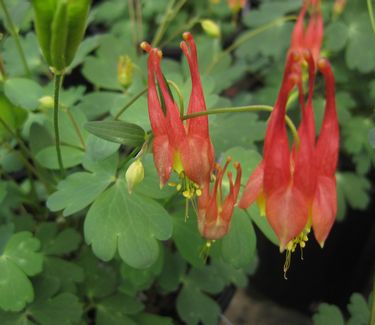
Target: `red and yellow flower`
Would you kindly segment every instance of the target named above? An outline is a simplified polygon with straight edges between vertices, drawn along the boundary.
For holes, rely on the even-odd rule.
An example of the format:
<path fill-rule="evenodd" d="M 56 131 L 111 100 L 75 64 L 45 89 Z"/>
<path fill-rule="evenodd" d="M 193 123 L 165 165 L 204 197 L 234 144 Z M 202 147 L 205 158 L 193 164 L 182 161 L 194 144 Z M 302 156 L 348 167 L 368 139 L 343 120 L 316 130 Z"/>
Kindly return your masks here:
<path fill-rule="evenodd" d="M 179 110 L 171 95 L 160 67 L 162 54 L 160 50 L 153 48 L 144 41 L 140 46 L 149 53 L 148 64 L 148 111 L 154 137 L 153 144 L 153 153 L 155 166 L 160 177 L 161 186 L 166 184 L 173 169 L 180 177 L 184 187 L 183 194 L 188 198 L 201 193 L 203 186 L 209 182 L 214 165 L 214 152 L 209 133 L 207 116 L 190 119 L 184 124 L 181 118 Z M 206 110 L 205 100 L 199 74 L 198 67 L 196 46 L 190 33 L 184 33 L 185 41 L 181 43 L 181 47 L 188 61 L 191 73 L 192 89 L 188 109 L 188 114 L 199 112 Z M 162 100 L 158 96 L 157 83 L 160 88 Z M 165 112 L 162 106 L 162 101 L 165 105 Z"/>
<path fill-rule="evenodd" d="M 319 58 L 323 32 L 323 27 L 319 4 L 317 0 L 305 1 L 293 32 L 291 46 L 289 50 L 281 88 L 267 127 L 264 149 L 264 159 L 253 172 L 249 179 L 239 204 L 239 208 L 246 208 L 256 201 L 280 240 L 280 250 L 287 249 L 289 258 L 298 245 L 303 248 L 308 239 L 307 235 L 312 227 L 317 240 L 322 247 L 333 224 L 336 213 L 336 189 L 335 174 L 339 145 L 339 131 L 336 111 L 334 81 L 332 70 L 327 60 Z M 295 142 L 291 149 L 289 145 L 285 123 L 287 99 L 294 87 L 298 90 L 302 116 L 298 132 L 299 143 Z M 316 74 L 318 70 L 323 74 L 326 82 L 326 103 L 325 114 L 321 131 L 317 141 L 316 141 L 312 99 Z M 308 66 L 308 93 L 306 101 L 303 86 L 303 68 L 306 62 Z M 304 20 L 308 7 L 311 11 L 309 25 L 304 29 Z"/>

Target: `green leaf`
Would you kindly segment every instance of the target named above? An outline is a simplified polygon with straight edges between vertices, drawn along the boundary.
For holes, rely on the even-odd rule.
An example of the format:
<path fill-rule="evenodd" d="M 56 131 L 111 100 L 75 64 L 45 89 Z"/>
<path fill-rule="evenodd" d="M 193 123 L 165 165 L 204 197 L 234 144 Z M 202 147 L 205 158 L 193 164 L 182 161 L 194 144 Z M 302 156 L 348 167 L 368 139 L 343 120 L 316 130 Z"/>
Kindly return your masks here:
<path fill-rule="evenodd" d="M 342 188 L 344 194 L 346 199 L 349 204 L 353 209 L 357 209 L 364 210 L 368 205 L 370 201 L 369 191 L 371 187 L 370 182 L 364 177 L 354 173 L 346 172 L 344 173 L 337 173 L 337 180 L 338 186 Z"/>
<path fill-rule="evenodd" d="M 145 290 L 149 289 L 153 284 L 156 277 L 159 276 L 162 271 L 164 255 L 162 249 L 160 255 L 159 253 L 158 260 L 149 267 L 145 269 L 141 270 L 132 267 L 124 263 L 121 266 L 121 275 L 124 281 L 120 288 L 120 291 L 132 296 L 134 296 L 138 293 Z"/>
<path fill-rule="evenodd" d="M 91 133 L 103 139 L 117 143 L 135 147 L 143 144 L 145 140 L 145 133 L 143 129 L 137 125 L 121 121 L 95 121 L 91 122 L 87 122 L 84 127 Z"/>
<path fill-rule="evenodd" d="M 240 146 L 244 148 L 255 149 L 254 142 L 263 140 L 267 123 L 259 120 L 257 114 L 251 113 L 224 114 L 216 116 L 215 118 L 210 120 L 210 131 L 216 151 L 220 153 L 225 151 L 235 146 Z M 225 137 L 222 135 L 225 134 Z"/>
<path fill-rule="evenodd" d="M 345 46 L 347 42 L 348 38 L 348 32 L 349 32 L 348 28 L 346 24 L 340 21 L 337 21 L 332 23 L 326 28 L 325 33 L 325 44 L 327 48 L 328 49 L 335 52 L 341 51 Z"/>
<path fill-rule="evenodd" d="M 29 143 L 31 151 L 35 156 L 40 150 L 41 150 L 49 146 L 50 146 L 54 145 L 54 141 L 51 135 L 47 129 L 45 127 L 38 123 L 35 122 L 31 124 L 31 125 L 29 133 Z"/>
<path fill-rule="evenodd" d="M 368 18 L 368 13 L 362 13 L 352 17 L 352 18 L 348 24 L 348 33 L 349 37 L 348 44 L 346 50 L 346 62 L 347 66 L 351 69 L 356 69 L 362 73 L 367 73 L 373 71 L 375 68 L 375 59 L 373 55 L 371 55 L 375 50 L 375 45 L 373 32 L 370 24 Z M 358 49 L 367 49 L 364 51 L 358 51 Z"/>
<path fill-rule="evenodd" d="M 217 294 L 223 290 L 225 285 L 225 282 L 218 272 L 220 270 L 213 265 L 205 265 L 204 267 L 198 268 L 192 268 L 185 280 L 187 286 L 192 286 L 198 288 L 202 291 L 213 294 Z"/>
<path fill-rule="evenodd" d="M 31 283 L 22 271 L 13 263 L 9 262 L 2 258 L 0 258 L 0 269 L 2 280 L 0 286 L 0 306 L 3 310 L 8 311 L 19 311 L 24 308 L 26 304 L 32 302 L 34 298 L 34 294 L 33 289 Z"/>
<path fill-rule="evenodd" d="M 8 223 L 8 224 L 0 226 L 0 255 L 4 253 L 3 252 L 7 243 L 12 235 L 14 231 L 14 224 L 10 223 Z"/>
<path fill-rule="evenodd" d="M 248 282 L 248 278 L 247 274 L 251 275 L 256 271 L 256 264 L 253 259 L 252 264 L 248 265 L 244 268 L 239 268 L 241 269 L 236 268 L 220 259 L 215 258 L 212 260 L 212 264 L 216 269 L 217 274 L 221 277 L 226 284 L 232 283 L 238 287 L 246 287 Z"/>
<path fill-rule="evenodd" d="M 25 71 L 23 66 L 20 62 L 20 58 L 18 52 L 16 43 L 13 37 L 8 37 L 3 43 L 3 50 L 2 52 L 4 61 L 5 69 L 9 77 L 23 76 L 25 75 Z M 19 37 L 24 53 L 27 53 L 26 58 L 27 63 L 30 69 L 33 70 L 38 67 L 42 65 L 42 62 L 38 42 L 36 38 L 35 33 L 29 32 L 25 36 L 19 35 Z"/>
<path fill-rule="evenodd" d="M 112 110 L 112 109 L 119 110 L 123 107 L 126 100 L 126 97 L 122 94 L 117 92 L 102 91 L 98 92 L 92 92 L 83 96 L 81 101 L 78 107 L 81 111 L 83 111 L 89 120 L 92 120 L 97 118 L 104 114 L 106 114 Z"/>
<path fill-rule="evenodd" d="M 6 245 L 2 255 L 0 257 L 0 272 L 2 279 L 0 286 L 0 307 L 6 311 L 19 311 L 23 309 L 25 305 L 34 299 L 34 293 L 32 285 L 27 276 L 32 276 L 42 271 L 43 255 L 37 252 L 39 250 L 40 244 L 39 240 L 33 237 L 30 232 L 20 232 L 11 236 Z"/>
<path fill-rule="evenodd" d="M 61 144 L 68 146 L 80 148 L 83 152 L 85 150 L 84 145 L 81 141 L 85 142 L 86 138 L 89 134 L 83 127 L 87 120 L 86 115 L 75 107 L 69 108 L 62 106 L 59 110 L 59 118 L 60 138 Z M 49 118 L 48 128 L 49 128 L 51 134 L 54 134 L 53 117 L 53 110 L 48 110 L 47 114 Z M 66 96 L 66 100 L 71 102 L 75 100 L 75 92 L 77 89 L 74 88 L 72 92 L 65 92 Z M 77 129 L 80 131 L 80 135 L 78 134 Z"/>
<path fill-rule="evenodd" d="M 87 156 L 92 160 L 95 161 L 99 161 L 105 159 L 110 156 L 114 153 L 118 151 L 120 144 L 108 141 L 98 137 L 92 134 L 91 133 L 88 137 L 86 145 Z"/>
<path fill-rule="evenodd" d="M 293 12 L 299 9 L 301 5 L 300 1 L 296 0 L 285 0 L 283 1 L 271 1 L 262 3 L 258 8 L 250 11 L 244 18 L 244 22 L 247 26 L 252 27 L 262 25 L 267 23 L 275 19 L 279 18 L 287 13 Z"/>
<path fill-rule="evenodd" d="M 21 126 L 27 117 L 27 113 L 22 109 L 15 106 L 0 92 L 0 118 L 13 132 Z M 0 123 L 0 140 L 11 137 L 9 131 L 3 125 L 3 123 Z"/>
<path fill-rule="evenodd" d="M 109 263 L 104 263 L 95 257 L 89 248 L 86 247 L 78 262 L 78 263 L 84 270 L 84 285 L 87 296 L 96 298 L 100 298 L 108 296 L 114 292 L 118 284 L 117 273 L 115 268 Z"/>
<path fill-rule="evenodd" d="M 137 313 L 143 309 L 143 305 L 133 297 L 130 297 L 123 294 L 117 294 L 101 301 L 97 306 L 97 312 L 96 323 L 99 325 L 135 325 L 139 323 L 136 323 L 130 318 L 126 315 L 131 315 Z"/>
<path fill-rule="evenodd" d="M 7 187 L 5 182 L 1 181 L 0 182 L 0 205 L 1 203 L 5 197 L 7 193 Z"/>
<path fill-rule="evenodd" d="M 184 220 L 184 210 L 180 210 L 173 214 L 173 218 L 174 227 L 173 234 L 173 238 L 179 252 L 188 262 L 194 266 L 198 267 L 204 265 L 204 261 L 200 254 L 202 249 L 205 242 L 198 232 L 197 219 L 194 212 L 192 211 L 188 218 Z"/>
<path fill-rule="evenodd" d="M 37 83 L 30 79 L 16 78 L 7 79 L 4 85 L 5 94 L 8 98 L 14 105 L 25 109 L 32 110 L 36 110 L 39 106 L 39 99 L 44 95 L 44 91 L 42 87 Z"/>
<path fill-rule="evenodd" d="M 44 223 L 40 224 L 37 230 L 36 235 L 40 240 L 42 244 L 42 251 L 47 255 L 61 255 L 68 254 L 76 250 L 79 246 L 81 242 L 81 237 L 79 233 L 73 228 L 67 228 L 58 233 L 57 223 Z"/>
<path fill-rule="evenodd" d="M 57 158 L 57 155 L 55 146 L 50 146 L 43 149 L 36 154 L 36 159 L 43 167 L 54 170 L 58 170 L 59 166 Z M 63 164 L 65 168 L 69 168 L 77 165 L 81 163 L 84 155 L 83 151 L 79 149 L 62 145 L 61 147 L 61 152 L 62 156 Z"/>
<path fill-rule="evenodd" d="M 45 269 L 43 273 L 48 276 L 55 278 L 59 281 L 61 290 L 66 291 L 72 292 L 72 293 L 76 292 L 76 285 L 84 280 L 84 276 L 83 269 L 75 263 L 60 258 L 54 257 L 47 257 L 45 260 Z"/>
<path fill-rule="evenodd" d="M 166 186 L 162 189 L 160 189 L 160 179 L 157 173 L 153 160 L 153 156 L 151 154 L 147 154 L 142 157 L 142 164 L 143 162 L 145 176 L 142 182 L 135 187 L 134 192 L 151 198 L 158 199 L 165 199 L 170 197 L 176 193 L 176 189 L 170 186 Z"/>
<path fill-rule="evenodd" d="M 318 314 L 317 312 L 313 317 L 314 325 L 343 325 L 345 324 L 344 319 L 339 308 L 337 306 L 324 303 L 319 306 Z"/>
<path fill-rule="evenodd" d="M 87 37 L 82 41 L 78 48 L 74 58 L 72 62 L 67 69 L 68 73 L 83 62 L 87 55 L 99 46 L 101 35 L 94 35 L 96 36 Z"/>
<path fill-rule="evenodd" d="M 222 240 L 221 245 L 221 250 L 224 261 L 238 268 L 243 267 L 251 263 L 255 256 L 256 248 L 256 235 L 252 224 L 247 215 L 244 211 L 235 208 L 231 223 L 230 230 Z"/>
<path fill-rule="evenodd" d="M 37 252 L 40 247 L 40 243 L 38 239 L 34 238 L 30 232 L 20 232 L 15 234 L 11 237 L 7 243 L 1 258 L 12 262 L 18 266 L 26 275 L 31 276 L 35 275 L 42 270 L 43 255 L 41 253 Z"/>
<path fill-rule="evenodd" d="M 176 305 L 178 313 L 182 320 L 189 325 L 197 325 L 201 320 L 204 325 L 217 325 L 219 316 L 220 312 L 220 309 L 216 302 L 203 293 L 198 289 L 194 287 L 190 286 L 184 286 L 180 292 L 178 296 Z"/>
<path fill-rule="evenodd" d="M 52 211 L 58 211 L 64 209 L 63 214 L 64 216 L 68 216 L 81 210 L 93 202 L 115 179 L 114 173 L 115 173 L 117 162 L 117 156 L 114 155 L 108 159 L 112 167 L 108 170 L 100 170 L 94 173 L 82 172 L 78 172 L 70 175 L 59 183 L 57 188 L 58 190 L 49 197 L 47 201 L 47 207 Z"/>
<path fill-rule="evenodd" d="M 167 250 L 165 250 L 164 265 L 162 269 L 162 273 L 160 275 L 158 279 L 158 283 L 164 292 L 167 293 L 175 291 L 178 287 L 181 281 L 182 277 L 186 270 L 187 265 L 185 261 L 180 255 L 176 253 L 174 254 Z"/>
<path fill-rule="evenodd" d="M 84 228 L 85 238 L 88 244 L 92 245 L 93 250 L 96 256 L 105 261 L 108 261 L 113 258 L 117 249 L 121 258 L 129 265 L 136 268 L 146 268 L 153 264 L 156 260 L 159 254 L 159 248 L 157 240 L 166 240 L 171 236 L 172 226 L 169 214 L 157 202 L 134 193 L 130 195 L 127 190 L 124 180 L 118 180 L 113 186 L 101 194 L 91 207 L 85 220 Z"/>
<path fill-rule="evenodd" d="M 29 308 L 29 311 L 33 317 L 39 324 L 44 325 L 56 324 L 57 325 L 63 325 L 76 324 L 81 319 L 82 311 L 82 306 L 77 297 L 70 293 L 62 293 L 52 298 L 50 298 L 44 301 L 36 302 Z"/>
<path fill-rule="evenodd" d="M 348 305 L 348 309 L 350 313 L 351 317 L 347 323 L 347 325 L 365 325 L 369 324 L 370 316 L 370 311 L 368 303 L 362 295 L 358 293 L 353 293 L 350 299 L 350 304 Z"/>

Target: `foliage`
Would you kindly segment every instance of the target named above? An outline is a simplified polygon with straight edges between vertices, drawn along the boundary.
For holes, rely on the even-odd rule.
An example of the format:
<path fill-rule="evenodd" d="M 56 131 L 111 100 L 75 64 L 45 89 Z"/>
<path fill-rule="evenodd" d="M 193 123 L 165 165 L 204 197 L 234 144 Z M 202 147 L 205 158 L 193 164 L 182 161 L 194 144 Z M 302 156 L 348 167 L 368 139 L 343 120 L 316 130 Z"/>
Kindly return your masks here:
<path fill-rule="evenodd" d="M 29 0 L 3 0 L 16 27 L 31 77 L 22 67 L 18 45 L 2 12 L 0 24 L 6 29 L 0 44 L 0 244 L 0 324 L 85 324 L 95 316 L 96 324 L 173 324 L 171 316 L 176 309 L 179 318 L 188 324 L 216 325 L 222 308 L 214 298 L 229 286 L 247 286 L 247 276 L 256 269 L 256 228 L 277 246 L 277 239 L 271 227 L 255 206 L 244 212 L 236 207 L 229 234 L 212 245 L 207 264 L 202 256 L 206 244 L 199 234 L 195 212 L 191 208 L 185 221 L 185 202 L 169 185 L 161 190 L 147 142 L 152 138 L 147 112 L 147 98 L 144 92 L 147 77 L 146 56 L 141 54 L 136 45 L 144 39 L 151 41 L 165 20 L 168 1 L 142 1 L 143 31 L 128 8 L 129 2 L 121 0 L 100 1 L 91 9 L 87 34 L 66 71 L 59 112 L 61 148 L 67 177 L 60 175 L 54 144 L 53 115 L 53 83 L 48 66 L 42 57 L 31 20 L 33 16 Z M 225 1 L 188 1 L 168 19 L 168 25 L 158 44 L 164 47 L 163 71 L 181 90 L 186 108 L 191 88 L 187 62 L 170 55 L 185 29 L 192 30 L 197 39 L 201 77 L 208 108 L 240 106 L 258 103 L 273 105 L 279 85 L 293 21 L 282 17 L 295 14 L 301 5 L 299 0 L 265 0 L 256 8 L 242 11 L 242 26 L 232 15 Z M 374 39 L 364 2 L 349 0 L 343 15 L 335 16 L 330 1 L 324 1 L 326 36 L 323 51 L 331 59 L 337 78 L 337 95 L 341 134 L 341 167 L 337 174 L 338 192 L 338 220 L 344 220 L 347 208 L 365 210 L 370 202 L 371 183 L 366 178 L 375 165 L 372 101 L 375 97 L 375 76 Z M 239 114 L 227 113 L 210 117 L 211 135 L 219 161 L 229 155 L 243 166 L 243 185 L 261 159 L 261 148 L 268 115 L 248 112 Z M 124 173 L 140 150 L 145 171 L 144 181 L 129 195 Z M 370 307 L 361 295 L 353 294 L 349 307 L 350 324 L 365 324 Z M 344 324 L 344 317 L 336 306 L 323 304 L 313 319 L 316 324 Z M 118 78 L 117 69 L 120 56 L 127 56 L 134 66 L 131 83 L 125 90 Z M 223 46 L 237 31 L 241 31 L 234 41 L 246 39 L 250 33 L 278 19 L 277 24 L 253 36 L 229 53 Z M 220 38 L 212 38 L 204 33 L 199 22 L 207 17 L 220 26 Z M 320 88 L 315 99 L 317 125 L 321 124 L 324 96 Z M 161 310 L 160 315 L 149 314 L 153 303 Z M 289 115 L 298 116 L 297 108 L 291 102 Z M 160 304 L 163 299 L 176 302 L 172 307 Z"/>

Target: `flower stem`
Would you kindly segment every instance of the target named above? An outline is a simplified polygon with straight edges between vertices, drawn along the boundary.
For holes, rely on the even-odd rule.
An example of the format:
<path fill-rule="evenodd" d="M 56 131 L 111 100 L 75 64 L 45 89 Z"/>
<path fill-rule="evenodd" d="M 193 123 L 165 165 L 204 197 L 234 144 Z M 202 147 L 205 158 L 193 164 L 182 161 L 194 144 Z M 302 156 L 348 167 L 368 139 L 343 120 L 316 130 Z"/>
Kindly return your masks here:
<path fill-rule="evenodd" d="M 177 84 L 170 80 L 167 80 L 168 84 L 172 86 L 172 87 L 176 92 L 179 98 L 180 110 L 180 118 L 182 119 L 184 115 L 184 106 L 183 95 L 180 89 L 177 85 Z"/>
<path fill-rule="evenodd" d="M 186 115 L 182 118 L 184 120 L 201 116 L 212 115 L 227 113 L 248 112 L 252 112 L 263 111 L 272 112 L 273 108 L 272 106 L 262 105 L 251 105 L 249 106 L 245 106 L 229 108 L 218 108 Z M 291 131 L 297 147 L 299 147 L 300 141 L 297 129 L 291 119 L 287 115 L 285 118 L 286 123 Z"/>
<path fill-rule="evenodd" d="M 212 70 L 225 56 L 239 47 L 255 36 L 272 28 L 287 21 L 296 20 L 296 16 L 287 16 L 276 19 L 269 23 L 261 26 L 253 30 L 248 31 L 239 37 L 232 45 L 227 48 L 216 57 L 208 67 L 205 72 L 207 74 L 211 72 Z"/>
<path fill-rule="evenodd" d="M 165 11 L 165 13 L 162 21 L 158 28 L 152 41 L 152 45 L 153 47 L 157 47 L 163 37 L 168 25 L 174 18 L 175 17 L 186 2 L 188 0 L 181 0 L 177 3 L 175 7 L 174 6 L 175 0 L 170 0 Z"/>
<path fill-rule="evenodd" d="M 368 11 L 369 13 L 371 23 L 374 34 L 375 32 L 375 19 L 374 15 L 373 8 L 372 0 L 367 0 Z"/>
<path fill-rule="evenodd" d="M 54 124 L 55 138 L 55 142 L 57 157 L 58 163 L 60 170 L 61 173 L 64 177 L 65 173 L 65 170 L 63 164 L 61 151 L 60 144 L 59 121 L 59 101 L 60 89 L 61 87 L 63 74 L 57 73 L 54 76 Z"/>
<path fill-rule="evenodd" d="M 11 34 L 15 41 L 16 46 L 18 51 L 21 58 L 22 63 L 26 74 L 29 78 L 31 75 L 31 73 L 26 60 L 25 54 L 22 47 L 19 36 L 18 31 L 17 31 L 10 14 L 5 4 L 4 0 L 0 0 L 0 4 L 4 12 L 5 18 Z"/>
<path fill-rule="evenodd" d="M 115 116 L 114 119 L 117 120 L 119 119 L 121 115 L 125 112 L 128 107 L 129 107 L 135 102 L 148 91 L 148 89 L 147 87 L 144 89 L 139 93 L 132 98 Z"/>

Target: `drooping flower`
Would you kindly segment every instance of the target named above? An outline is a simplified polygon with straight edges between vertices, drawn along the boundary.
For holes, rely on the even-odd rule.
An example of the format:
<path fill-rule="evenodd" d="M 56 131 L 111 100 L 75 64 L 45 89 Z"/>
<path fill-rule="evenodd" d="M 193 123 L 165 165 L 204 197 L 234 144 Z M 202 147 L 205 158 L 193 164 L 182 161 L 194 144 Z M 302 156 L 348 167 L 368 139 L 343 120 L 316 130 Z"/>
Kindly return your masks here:
<path fill-rule="evenodd" d="M 292 34 L 292 40 L 287 59 L 282 85 L 267 128 L 264 149 L 264 159 L 253 172 L 249 179 L 239 204 L 239 208 L 246 208 L 254 202 L 258 203 L 261 213 L 265 213 L 270 224 L 279 238 L 281 250 L 288 249 L 286 268 L 290 265 L 290 253 L 299 245 L 303 248 L 307 239 L 307 235 L 312 225 L 317 241 L 322 245 L 327 237 L 335 218 L 336 212 L 336 192 L 334 176 L 337 162 L 339 132 L 335 104 L 334 80 L 332 71 L 328 62 L 319 58 L 323 34 L 323 24 L 318 0 L 311 0 L 304 3 Z M 298 131 L 299 143 L 294 143 L 291 151 L 289 148 L 285 125 L 285 109 L 288 96 L 294 87 L 298 88 L 302 117 Z M 326 80 L 326 109 L 322 129 L 317 144 L 315 138 L 315 125 L 312 100 L 317 67 L 321 71 Z M 303 86 L 302 73 L 304 61 L 308 66 L 308 93 L 306 102 Z M 311 8 L 310 20 L 306 29 L 303 27 L 307 8 Z M 330 160 L 329 167 L 326 166 L 325 160 Z"/>
<path fill-rule="evenodd" d="M 209 240 L 216 240 L 221 238 L 226 235 L 229 229 L 234 207 L 237 201 L 240 185 L 242 171 L 239 163 L 233 163 L 237 171 L 236 179 L 233 183 L 232 174 L 228 172 L 229 183 L 230 187 L 228 196 L 223 201 L 222 184 L 223 178 L 231 158 L 228 158 L 223 169 L 218 165 L 215 166 L 216 173 L 216 179 L 211 194 L 209 186 L 205 186 L 200 197 L 198 199 L 198 227 L 200 232 L 203 237 Z"/>
<path fill-rule="evenodd" d="M 161 186 L 166 184 L 173 169 L 177 173 L 182 181 L 184 197 L 191 198 L 196 194 L 200 194 L 203 186 L 209 182 L 214 164 L 214 152 L 209 133 L 207 116 L 190 119 L 184 124 L 180 116 L 179 110 L 171 95 L 160 67 L 162 54 L 160 50 L 153 48 L 144 41 L 140 46 L 149 53 L 148 64 L 148 111 L 154 137 L 153 144 L 153 153 L 155 166 L 160 177 Z M 188 114 L 204 111 L 206 107 L 198 69 L 197 54 L 195 43 L 190 33 L 184 33 L 185 42 L 181 42 L 181 46 L 189 64 L 192 82 L 192 90 L 189 103 Z M 159 99 L 157 83 L 159 87 L 162 99 Z M 163 110 L 162 101 L 165 107 L 165 113 Z"/>
<path fill-rule="evenodd" d="M 320 59 L 318 63 L 318 68 L 323 75 L 326 83 L 326 101 L 325 112 L 319 137 L 316 144 L 315 153 L 315 159 L 317 174 L 317 184 L 314 198 L 312 206 L 312 223 L 315 237 L 322 247 L 331 229 L 335 219 L 337 210 L 337 201 L 335 173 L 337 165 L 339 146 L 339 127 L 336 109 L 335 94 L 335 83 L 332 69 L 329 63 L 326 59 Z"/>

